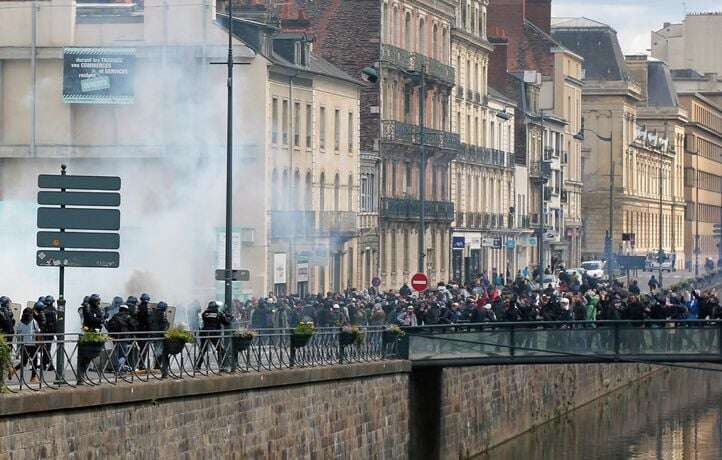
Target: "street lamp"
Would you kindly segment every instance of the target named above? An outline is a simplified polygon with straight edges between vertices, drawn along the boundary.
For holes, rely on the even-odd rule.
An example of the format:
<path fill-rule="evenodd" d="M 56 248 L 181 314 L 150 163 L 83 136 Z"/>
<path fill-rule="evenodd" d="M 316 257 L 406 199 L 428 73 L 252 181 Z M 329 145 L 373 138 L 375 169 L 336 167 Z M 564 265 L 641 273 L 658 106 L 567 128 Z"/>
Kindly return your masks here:
<path fill-rule="evenodd" d="M 614 180 L 615 176 L 613 154 L 613 128 L 610 132 L 609 137 L 602 136 L 594 130 L 590 128 L 581 127 L 580 132 L 573 136 L 576 140 L 585 141 L 584 132 L 590 132 L 596 136 L 600 141 L 608 142 L 610 146 L 609 153 L 610 170 L 609 171 L 610 182 L 609 187 L 609 219 L 607 235 L 605 237 L 605 251 L 607 259 L 607 275 L 610 282 L 612 281 L 613 273 L 612 259 L 613 251 L 614 197 Z"/>

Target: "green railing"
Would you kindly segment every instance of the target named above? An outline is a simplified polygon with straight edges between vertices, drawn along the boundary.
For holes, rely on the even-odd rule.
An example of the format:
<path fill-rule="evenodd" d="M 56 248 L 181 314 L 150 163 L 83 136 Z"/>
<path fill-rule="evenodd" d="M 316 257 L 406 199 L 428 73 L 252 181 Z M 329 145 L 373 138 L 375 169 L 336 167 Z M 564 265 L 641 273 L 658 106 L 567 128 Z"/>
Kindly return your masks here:
<path fill-rule="evenodd" d="M 699 321 L 695 320 L 672 321 L 656 320 L 641 321 L 607 321 L 531 322 L 463 324 L 409 328 L 404 348 L 406 357 L 413 361 L 430 365 L 434 363 L 451 361 L 496 364 L 515 363 L 586 362 L 722 362 L 722 321 L 712 320 Z"/>
<path fill-rule="evenodd" d="M 416 199 L 398 198 L 381 198 L 380 205 L 380 216 L 383 218 L 411 220 L 419 219 L 421 211 L 421 201 Z M 425 219 L 430 220 L 453 221 L 454 217 L 454 203 L 450 202 L 432 201 L 425 201 L 424 211 Z"/>

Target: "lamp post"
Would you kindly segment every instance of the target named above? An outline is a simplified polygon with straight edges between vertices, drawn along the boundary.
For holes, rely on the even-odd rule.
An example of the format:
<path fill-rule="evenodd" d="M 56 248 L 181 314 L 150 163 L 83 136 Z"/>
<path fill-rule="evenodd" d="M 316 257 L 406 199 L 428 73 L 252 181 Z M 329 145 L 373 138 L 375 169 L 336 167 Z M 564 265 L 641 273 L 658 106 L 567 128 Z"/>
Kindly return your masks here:
<path fill-rule="evenodd" d="M 614 214 L 614 191 L 615 165 L 613 157 L 613 128 L 610 132 L 609 137 L 602 136 L 593 129 L 582 127 L 578 134 L 573 137 L 576 139 L 582 141 L 584 140 L 584 132 L 588 131 L 595 135 L 601 141 L 608 142 L 610 146 L 609 153 L 609 175 L 610 179 L 609 186 L 609 205 L 608 228 L 605 240 L 605 251 L 607 259 L 607 275 L 610 283 L 613 275 L 613 268 L 612 263 L 613 257 L 613 236 Z M 611 111 L 610 116 L 611 119 Z"/>

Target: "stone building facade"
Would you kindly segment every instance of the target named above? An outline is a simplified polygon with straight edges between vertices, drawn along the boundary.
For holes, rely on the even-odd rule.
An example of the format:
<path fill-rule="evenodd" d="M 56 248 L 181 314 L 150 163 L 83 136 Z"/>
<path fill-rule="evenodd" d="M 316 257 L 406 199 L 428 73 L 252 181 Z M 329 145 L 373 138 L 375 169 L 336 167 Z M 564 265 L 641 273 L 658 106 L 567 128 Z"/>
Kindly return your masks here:
<path fill-rule="evenodd" d="M 424 270 L 433 282 L 448 280 L 450 275 L 449 258 L 450 225 L 454 217 L 454 204 L 450 201 L 449 166 L 459 149 L 459 136 L 451 132 L 449 101 L 455 81 L 455 72 L 450 62 L 451 30 L 456 14 L 454 2 L 441 1 L 433 4 L 405 1 L 318 2 L 296 1 L 297 5 L 310 20 L 315 36 L 314 49 L 322 56 L 352 75 L 360 75 L 363 67 L 376 66 L 379 81 L 364 88 L 361 97 L 361 155 L 366 159 L 366 182 L 379 185 L 369 200 L 378 204 L 368 204 L 368 219 L 368 234 L 374 234 L 371 225 L 378 224 L 378 264 L 373 274 L 381 277 L 383 288 L 398 288 L 416 272 L 419 264 L 420 178 L 425 177 L 425 221 Z M 425 174 L 420 174 L 421 125 L 420 108 L 421 79 L 424 75 L 424 144 L 427 160 Z"/>
<path fill-rule="evenodd" d="M 689 114 L 688 122 L 685 127 L 684 172 L 684 192 L 687 205 L 685 217 L 685 238 L 684 242 L 685 256 L 694 271 L 704 272 L 704 263 L 709 258 L 716 261 L 720 259 L 719 239 L 714 232 L 714 225 L 722 222 L 722 107 L 700 93 L 683 93 L 678 93 L 680 104 Z"/>
<path fill-rule="evenodd" d="M 684 127 L 687 115 L 679 106 L 668 67 L 661 61 L 649 60 L 644 56 L 623 56 L 614 30 L 604 24 L 582 18 L 566 18 L 554 23 L 553 36 L 585 59 L 585 73 L 582 102 L 585 133 L 583 176 L 584 180 L 583 211 L 585 227 L 582 257 L 601 258 L 606 252 L 606 235 L 612 222 L 611 244 L 614 252 L 641 255 L 647 255 L 660 249 L 675 256 L 677 269 L 684 267 L 684 200 L 682 182 Z M 613 195 L 610 199 L 610 185 Z"/>

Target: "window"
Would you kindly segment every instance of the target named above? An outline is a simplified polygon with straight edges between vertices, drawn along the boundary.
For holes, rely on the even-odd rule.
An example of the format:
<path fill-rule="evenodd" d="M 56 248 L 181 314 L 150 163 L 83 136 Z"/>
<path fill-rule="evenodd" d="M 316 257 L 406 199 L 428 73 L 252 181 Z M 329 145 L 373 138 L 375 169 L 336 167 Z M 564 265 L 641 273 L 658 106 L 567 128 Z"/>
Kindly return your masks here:
<path fill-rule="evenodd" d="M 312 116 L 312 107 L 309 103 L 306 106 L 306 148 L 312 148 L 312 131 L 313 127 Z"/>
<path fill-rule="evenodd" d="M 282 103 L 282 141 L 284 145 L 288 145 L 288 135 L 289 137 L 288 128 L 288 121 L 289 123 L 288 114 L 288 101 L 284 100 Z"/>
<path fill-rule="evenodd" d="M 325 209 L 325 173 L 322 172 L 320 177 L 319 186 L 319 209 L 322 213 Z"/>
<path fill-rule="evenodd" d="M 403 232 L 403 271 L 408 273 L 410 269 L 409 244 L 409 230 L 405 229 Z"/>
<path fill-rule="evenodd" d="M 433 27 L 432 38 L 432 57 L 438 60 L 442 59 L 439 52 L 438 31 L 438 27 L 435 23 Z"/>
<path fill-rule="evenodd" d="M 406 85 L 404 93 L 404 123 L 411 123 L 411 104 L 412 90 L 410 85 Z"/>
<path fill-rule="evenodd" d="M 388 3 L 383 3 L 383 15 L 382 19 L 383 23 L 383 39 L 385 43 L 390 43 L 389 37 L 390 33 L 389 34 L 390 28 L 390 22 L 391 18 L 389 17 L 388 8 Z"/>
<path fill-rule="evenodd" d="M 426 49 L 426 44 L 425 25 L 425 21 L 422 17 L 419 21 L 418 40 L 419 49 L 417 50 L 422 54 L 428 54 L 428 51 Z"/>
<path fill-rule="evenodd" d="M 295 43 L 294 41 L 294 63 L 297 65 L 303 65 L 302 58 L 302 44 L 300 41 L 296 41 Z"/>
<path fill-rule="evenodd" d="M 326 111 L 325 107 L 321 107 L 319 114 L 319 149 L 325 149 L 326 139 Z"/>
<path fill-rule="evenodd" d="M 312 177 L 310 172 L 306 173 L 305 186 L 305 191 L 304 196 L 305 210 L 312 210 Z"/>
<path fill-rule="evenodd" d="M 300 146 L 300 127 L 301 119 L 300 121 L 301 113 L 301 104 L 297 102 L 294 105 L 293 121 L 294 123 L 293 129 L 294 133 L 294 146 Z"/>
<path fill-rule="evenodd" d="M 347 185 L 348 183 L 347 205 L 347 211 L 352 211 L 353 209 L 353 176 L 349 174 Z"/>
<path fill-rule="evenodd" d="M 374 179 L 374 175 L 370 174 L 365 174 L 361 176 L 361 191 L 360 212 L 370 212 L 374 211 L 375 185 Z"/>
<path fill-rule="evenodd" d="M 405 181 L 406 193 L 407 195 L 411 195 L 412 191 L 412 167 L 411 162 L 406 161 L 405 166 Z"/>
<path fill-rule="evenodd" d="M 278 143 L 278 132 L 279 128 L 278 113 L 278 99 L 273 97 L 272 104 L 272 143 Z"/>
<path fill-rule="evenodd" d="M 333 211 L 338 212 L 340 208 L 340 179 L 338 174 L 335 175 L 334 184 L 334 198 L 333 196 L 334 201 L 333 205 L 334 205 Z"/>
<path fill-rule="evenodd" d="M 340 148 L 340 110 L 336 109 L 334 112 L 334 150 L 339 152 Z"/>
<path fill-rule="evenodd" d="M 348 112 L 348 124 L 347 128 L 348 138 L 348 149 L 349 153 L 354 153 L 354 117 L 352 112 Z"/>
<path fill-rule="evenodd" d="M 413 50 L 411 38 L 412 29 L 411 26 L 411 14 L 407 12 L 405 17 L 404 36 L 404 42 L 403 47 L 411 52 Z"/>

